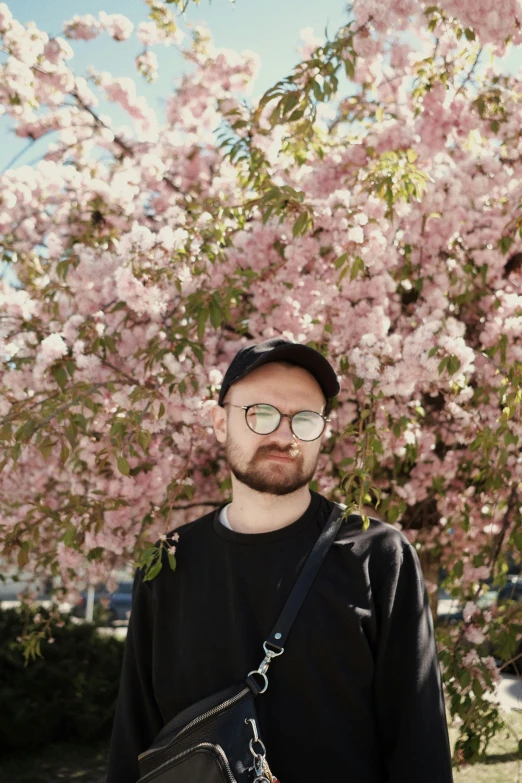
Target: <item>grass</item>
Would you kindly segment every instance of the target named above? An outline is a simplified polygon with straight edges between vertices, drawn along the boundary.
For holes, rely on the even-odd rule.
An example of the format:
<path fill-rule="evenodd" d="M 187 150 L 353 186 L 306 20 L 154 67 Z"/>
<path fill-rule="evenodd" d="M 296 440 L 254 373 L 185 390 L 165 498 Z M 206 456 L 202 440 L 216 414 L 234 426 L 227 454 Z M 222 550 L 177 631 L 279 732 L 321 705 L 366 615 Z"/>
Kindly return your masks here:
<path fill-rule="evenodd" d="M 104 783 L 105 779 L 107 754 L 108 748 L 107 743 L 99 743 L 95 745 L 83 746 L 63 743 L 49 746 L 32 754 L 22 751 L 0 759 L 0 780 L 12 783 L 57 783 L 61 781 L 73 783 Z"/>
<path fill-rule="evenodd" d="M 458 770 L 454 768 L 454 783 L 522 783 L 522 759 L 518 754 L 518 744 L 522 737 L 522 712 L 516 711 L 512 711 L 502 714 L 506 727 L 490 742 L 485 763 L 463 766 Z M 458 734 L 458 727 L 449 724 L 449 733 L 452 749 Z"/>
<path fill-rule="evenodd" d="M 79 746 L 67 744 L 54 745 L 32 755 L 24 752 L 0 760 L 0 780 L 12 783 L 57 783 L 61 781 L 70 781 L 70 783 L 104 783 L 107 753 L 107 743 L 101 743 L 94 746 Z M 522 783 L 522 759 L 518 755 L 518 743 L 522 738 L 522 712 L 513 711 L 504 714 L 506 728 L 491 742 L 485 763 L 454 769 L 454 783 Z M 458 733 L 458 727 L 450 724 L 449 729 L 452 748 Z"/>

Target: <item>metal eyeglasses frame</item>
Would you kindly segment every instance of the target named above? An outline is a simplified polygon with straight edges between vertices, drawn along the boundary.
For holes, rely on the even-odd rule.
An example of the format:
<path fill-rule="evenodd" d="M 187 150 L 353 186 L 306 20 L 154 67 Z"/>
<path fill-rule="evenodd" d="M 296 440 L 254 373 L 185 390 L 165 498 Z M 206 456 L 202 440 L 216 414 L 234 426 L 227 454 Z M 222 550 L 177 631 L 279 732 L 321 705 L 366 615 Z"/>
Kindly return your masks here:
<path fill-rule="evenodd" d="M 299 411 L 293 414 L 285 414 L 280 412 L 275 405 L 267 403 L 257 403 L 246 406 L 235 405 L 227 402 L 228 403 L 223 403 L 223 407 L 227 405 L 244 410 L 245 412 L 245 420 L 249 429 L 256 434 L 261 435 L 271 434 L 277 430 L 283 418 L 289 418 L 291 430 L 295 437 L 304 442 L 312 442 L 320 437 L 323 434 L 326 424 L 331 420 L 316 411 L 307 410 Z M 280 416 L 279 420 L 275 428 L 269 432 L 265 433 L 259 433 L 252 429 L 248 421 L 248 410 L 259 405 L 264 405 L 272 407 Z M 308 440 L 299 437 L 295 432 L 293 428 L 293 417 L 303 413 L 312 413 L 315 415 L 320 416 L 323 420 L 323 427 L 320 433 L 315 438 Z"/>

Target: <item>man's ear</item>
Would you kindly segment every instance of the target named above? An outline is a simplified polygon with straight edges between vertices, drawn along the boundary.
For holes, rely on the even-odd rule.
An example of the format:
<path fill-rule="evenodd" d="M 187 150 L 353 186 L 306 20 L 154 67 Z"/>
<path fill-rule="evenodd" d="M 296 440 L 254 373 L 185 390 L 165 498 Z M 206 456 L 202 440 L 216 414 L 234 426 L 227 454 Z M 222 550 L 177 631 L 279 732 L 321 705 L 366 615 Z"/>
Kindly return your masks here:
<path fill-rule="evenodd" d="M 226 443 L 227 423 L 226 409 L 218 405 L 215 405 L 211 410 L 212 422 L 216 438 L 219 443 Z"/>

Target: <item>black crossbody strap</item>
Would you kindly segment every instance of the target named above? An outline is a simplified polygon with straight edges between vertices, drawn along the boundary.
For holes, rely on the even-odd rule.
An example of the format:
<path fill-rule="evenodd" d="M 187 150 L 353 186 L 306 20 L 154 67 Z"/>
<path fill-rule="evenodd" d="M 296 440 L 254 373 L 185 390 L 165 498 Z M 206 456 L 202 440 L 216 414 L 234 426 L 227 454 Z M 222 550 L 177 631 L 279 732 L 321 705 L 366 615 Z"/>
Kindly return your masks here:
<path fill-rule="evenodd" d="M 277 652 L 283 649 L 288 635 L 300 609 L 309 591 L 323 561 L 340 528 L 345 507 L 335 503 L 331 513 L 313 548 L 307 558 L 303 566 L 288 598 L 272 631 L 266 640 L 267 644 Z"/>
<path fill-rule="evenodd" d="M 310 589 L 324 559 L 339 530 L 346 508 L 334 502 L 334 507 L 325 525 L 307 558 L 273 629 L 263 644 L 265 655 L 257 670 L 250 671 L 245 682 L 255 696 L 266 691 L 268 684 L 267 671 L 273 658 L 282 654 L 288 635 L 302 605 Z"/>

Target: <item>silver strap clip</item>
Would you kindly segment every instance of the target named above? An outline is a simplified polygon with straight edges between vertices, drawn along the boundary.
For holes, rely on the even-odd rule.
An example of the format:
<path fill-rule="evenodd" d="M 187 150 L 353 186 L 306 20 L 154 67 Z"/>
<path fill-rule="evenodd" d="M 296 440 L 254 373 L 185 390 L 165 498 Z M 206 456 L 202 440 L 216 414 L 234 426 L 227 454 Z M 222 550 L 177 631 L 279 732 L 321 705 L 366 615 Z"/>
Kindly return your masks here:
<path fill-rule="evenodd" d="M 249 672 L 248 676 L 255 674 L 260 675 L 264 681 L 263 689 L 258 692 L 262 693 L 265 692 L 268 686 L 268 678 L 266 673 L 271 662 L 272 658 L 279 656 L 284 652 L 284 648 L 281 648 L 280 651 L 276 652 L 267 647 L 267 643 L 266 640 L 263 644 L 263 648 L 265 652 L 265 656 L 257 670 Z"/>
<path fill-rule="evenodd" d="M 254 760 L 253 765 L 250 769 L 254 772 L 255 776 L 253 783 L 271 783 L 272 777 L 266 759 L 266 750 L 264 744 L 258 735 L 257 726 L 255 719 L 247 718 L 244 723 L 250 723 L 254 736 L 249 742 L 249 748 Z"/>

